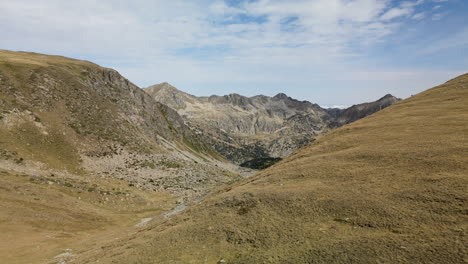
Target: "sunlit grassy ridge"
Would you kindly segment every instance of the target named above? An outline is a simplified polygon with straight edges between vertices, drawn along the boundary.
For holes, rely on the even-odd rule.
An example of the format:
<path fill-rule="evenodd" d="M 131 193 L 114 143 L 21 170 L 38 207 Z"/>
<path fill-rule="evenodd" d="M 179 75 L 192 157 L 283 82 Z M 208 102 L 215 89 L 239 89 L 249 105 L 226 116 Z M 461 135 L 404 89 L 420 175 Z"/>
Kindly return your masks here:
<path fill-rule="evenodd" d="M 223 260 L 228 263 L 467 263 L 468 197 L 468 75 L 463 75 L 442 85 L 419 94 L 366 118 L 331 132 L 279 163 L 250 179 L 235 183 L 219 190 L 200 204 L 164 223 L 156 225 L 127 239 L 106 245 L 106 251 L 98 248 L 83 252 L 80 261 L 90 264 L 99 259 L 101 263 L 214 263 Z"/>

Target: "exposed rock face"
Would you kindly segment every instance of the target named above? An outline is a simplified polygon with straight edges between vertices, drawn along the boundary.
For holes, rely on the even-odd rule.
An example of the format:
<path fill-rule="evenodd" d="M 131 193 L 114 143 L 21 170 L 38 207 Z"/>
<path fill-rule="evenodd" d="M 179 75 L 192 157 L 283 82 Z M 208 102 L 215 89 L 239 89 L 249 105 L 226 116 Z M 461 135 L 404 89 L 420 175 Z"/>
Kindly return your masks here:
<path fill-rule="evenodd" d="M 10 160 L 16 163 L 39 162 L 43 168 L 66 170 L 76 174 L 84 171 L 102 176 L 124 179 L 139 187 L 149 189 L 167 189 L 177 191 L 193 190 L 200 191 L 221 182 L 230 181 L 233 175 L 216 166 L 223 158 L 200 140 L 199 136 L 186 126 L 184 121 L 176 111 L 157 101 L 112 69 L 103 68 L 89 62 L 74 60 L 62 57 L 0 50 L 0 152 L 9 154 L 0 156 L 0 160 Z"/>
<path fill-rule="evenodd" d="M 220 153 L 231 161 L 239 164 L 256 159 L 283 158 L 299 148 L 313 141 L 315 136 L 323 133 L 329 129 L 343 125 L 371 114 L 397 101 L 393 96 L 387 96 L 376 102 L 355 106 L 345 110 L 334 109 L 328 110 L 307 101 L 299 101 L 291 98 L 281 93 L 273 97 L 263 96 L 246 97 L 236 94 L 221 96 L 198 97 L 185 93 L 165 82 L 145 89 L 154 99 L 175 109 L 187 122 L 191 128 Z"/>
<path fill-rule="evenodd" d="M 302 114 L 306 113 L 311 116 L 320 118 L 328 113 L 318 106 L 305 101 L 301 102 L 281 94 L 271 97 L 264 96 L 246 97 L 237 94 L 233 94 L 222 96 L 197 97 L 184 93 L 167 83 L 164 83 L 144 89 L 156 100 L 178 111 L 181 116 L 194 120 L 202 121 L 212 127 L 238 134 L 247 135 L 257 135 L 265 133 L 274 133 L 278 130 L 284 128 L 284 121 L 298 114 Z M 318 131 L 322 129 L 317 126 Z"/>

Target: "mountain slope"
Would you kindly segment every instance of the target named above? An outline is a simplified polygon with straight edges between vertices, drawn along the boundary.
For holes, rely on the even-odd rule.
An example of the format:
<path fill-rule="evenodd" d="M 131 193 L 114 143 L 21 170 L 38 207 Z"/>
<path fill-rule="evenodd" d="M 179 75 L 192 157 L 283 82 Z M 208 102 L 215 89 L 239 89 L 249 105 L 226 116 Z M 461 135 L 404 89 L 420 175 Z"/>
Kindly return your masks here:
<path fill-rule="evenodd" d="M 84 244 L 112 240 L 119 233 L 135 232 L 141 219 L 153 219 L 198 199 L 220 184 L 230 182 L 240 177 L 235 166 L 227 163 L 186 126 L 184 120 L 172 109 L 154 100 L 147 94 L 113 70 L 101 67 L 93 63 L 56 56 L 0 50 L 0 231 L 3 239 L 0 243 L 0 263 L 49 263 L 54 256 L 61 254 L 73 254 L 62 250 Z M 61 262 L 61 258 L 55 258 L 52 263 Z"/>
<path fill-rule="evenodd" d="M 221 189 L 184 213 L 128 238 L 105 245 L 106 250 L 83 251 L 78 263 L 88 263 L 99 259 L 101 263 L 312 263 L 465 263 L 468 250 L 467 232 L 468 140 L 468 73 L 387 108 L 373 115 L 332 131 L 279 163 L 250 178 Z"/>
<path fill-rule="evenodd" d="M 153 100 L 134 85 L 113 70 L 100 67 L 92 63 L 59 57 L 27 53 L 17 53 L 2 51 L 0 55 L 2 70 L 1 80 L 2 90 L 2 119 L 8 119 L 14 123 L 11 112 L 21 112 L 15 115 L 32 115 L 36 123 L 41 123 L 43 119 L 48 120 L 47 114 L 60 112 L 60 121 L 74 130 L 76 134 L 85 137 L 89 140 L 104 141 L 113 141 L 122 145 L 129 145 L 134 148 L 150 148 L 162 138 L 171 141 L 177 140 L 183 143 L 186 137 L 187 143 L 196 144 L 196 141 L 185 126 L 179 116 L 171 109 Z M 135 138 L 135 133 L 142 136 Z M 37 114 L 29 110 L 37 110 Z"/>
<path fill-rule="evenodd" d="M 145 89 L 154 99 L 176 110 L 201 137 L 229 160 L 239 164 L 262 164 L 262 160 L 273 161 L 272 157 L 277 158 L 285 158 L 295 150 L 313 141 L 314 137 L 327 131 L 332 128 L 351 122 L 380 110 L 399 100 L 392 96 L 388 96 L 376 102 L 355 106 L 342 111 L 337 109 L 329 110 L 323 109 L 319 106 L 306 101 L 299 101 L 291 98 L 284 94 L 279 94 L 273 97 L 263 96 L 246 97 L 236 94 L 232 94 L 224 96 L 196 97 L 178 90 L 166 82 Z"/>
<path fill-rule="evenodd" d="M 189 165 L 198 176 L 206 178 L 206 168 L 211 167 L 213 171 L 219 171 L 209 160 L 215 162 L 221 157 L 201 141 L 185 124 L 182 118 L 172 109 L 152 99 L 149 95 L 114 71 L 88 62 L 69 59 L 62 57 L 18 52 L 0 51 L 0 128 L 2 159 L 26 166 L 36 165 L 43 168 L 65 170 L 74 173 L 94 172 L 102 176 L 111 175 L 118 178 L 124 178 L 138 186 L 149 189 L 166 188 L 163 177 L 149 184 L 151 169 L 163 176 L 171 174 L 160 169 L 167 165 L 181 167 Z M 184 177 L 186 181 L 191 181 L 190 176 L 177 174 L 176 177 Z M 183 187 L 178 189 L 195 188 L 187 183 Z M 223 173 L 217 173 L 222 178 Z"/>

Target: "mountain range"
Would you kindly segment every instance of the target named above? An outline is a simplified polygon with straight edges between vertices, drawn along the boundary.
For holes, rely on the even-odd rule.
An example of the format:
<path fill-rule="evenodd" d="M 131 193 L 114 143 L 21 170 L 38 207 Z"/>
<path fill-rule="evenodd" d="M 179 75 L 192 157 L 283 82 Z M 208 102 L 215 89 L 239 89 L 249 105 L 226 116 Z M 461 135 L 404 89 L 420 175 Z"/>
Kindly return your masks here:
<path fill-rule="evenodd" d="M 272 97 L 262 95 L 247 97 L 236 94 L 221 96 L 197 97 L 181 91 L 166 82 L 143 89 L 156 100 L 176 110 L 182 117 L 190 128 L 219 153 L 234 163 L 253 168 L 265 167 L 264 162 L 269 162 L 286 157 L 296 150 L 312 142 L 315 137 L 330 130 L 352 122 L 381 110 L 399 101 L 399 99 L 391 95 L 387 95 L 374 102 L 355 105 L 345 109 L 326 109 L 307 101 L 300 101 L 292 98 L 282 93 Z"/>

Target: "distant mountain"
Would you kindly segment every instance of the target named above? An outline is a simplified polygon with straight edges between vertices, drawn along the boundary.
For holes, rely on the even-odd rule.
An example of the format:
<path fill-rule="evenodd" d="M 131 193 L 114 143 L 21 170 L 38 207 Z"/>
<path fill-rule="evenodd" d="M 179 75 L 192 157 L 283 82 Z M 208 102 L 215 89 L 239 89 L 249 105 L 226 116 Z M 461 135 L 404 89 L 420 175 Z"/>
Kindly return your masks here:
<path fill-rule="evenodd" d="M 379 111 L 401 100 L 402 99 L 397 98 L 390 94 L 388 94 L 376 101 L 372 102 L 355 105 L 345 109 L 335 108 L 327 109 L 327 112 L 332 116 L 334 120 L 331 124 L 331 127 L 338 127 L 355 121 L 365 117 L 369 115 Z"/>
<path fill-rule="evenodd" d="M 247 97 L 236 94 L 221 96 L 197 97 L 181 91 L 166 82 L 143 89 L 156 100 L 174 109 L 186 120 L 187 124 L 211 146 L 228 159 L 238 164 L 257 164 L 263 160 L 271 161 L 286 157 L 299 148 L 313 141 L 314 137 L 334 128 L 351 122 L 380 110 L 400 100 L 390 95 L 375 102 L 354 106 L 347 109 L 325 109 L 316 104 L 305 101 L 296 100 L 282 93 L 272 97 L 262 95 L 251 97 Z"/>

